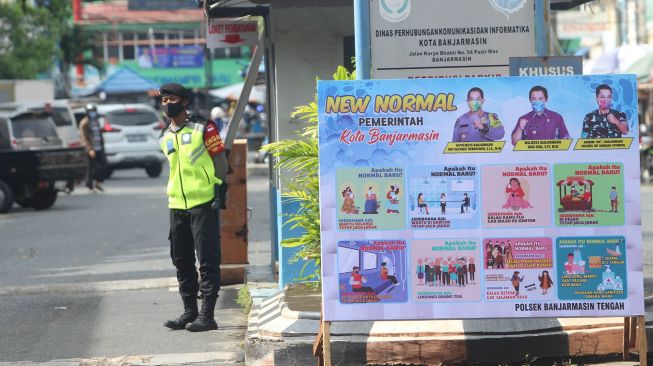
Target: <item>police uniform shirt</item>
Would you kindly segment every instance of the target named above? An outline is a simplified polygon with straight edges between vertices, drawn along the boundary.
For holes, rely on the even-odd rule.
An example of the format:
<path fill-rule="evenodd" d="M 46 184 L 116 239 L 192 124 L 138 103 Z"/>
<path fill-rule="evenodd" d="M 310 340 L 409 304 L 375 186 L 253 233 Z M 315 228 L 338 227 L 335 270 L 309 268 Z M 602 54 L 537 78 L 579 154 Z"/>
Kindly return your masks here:
<path fill-rule="evenodd" d="M 455 122 L 452 142 L 473 142 L 494 141 L 503 138 L 505 133 L 503 125 L 495 113 L 482 112 L 479 116 L 479 120 L 483 124 L 483 128 L 481 129 L 474 127 L 474 115 L 477 112 L 467 112 L 459 117 Z"/>

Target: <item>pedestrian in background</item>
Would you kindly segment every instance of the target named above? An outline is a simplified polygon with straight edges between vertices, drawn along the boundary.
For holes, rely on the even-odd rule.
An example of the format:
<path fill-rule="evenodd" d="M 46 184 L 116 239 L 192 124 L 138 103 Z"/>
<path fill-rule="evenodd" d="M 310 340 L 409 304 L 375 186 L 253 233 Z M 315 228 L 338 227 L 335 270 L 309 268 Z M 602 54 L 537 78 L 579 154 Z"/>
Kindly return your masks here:
<path fill-rule="evenodd" d="M 86 186 L 95 193 L 98 190 L 102 191 L 104 190 L 101 184 L 104 180 L 104 176 L 107 163 L 104 147 L 104 142 L 102 134 L 102 128 L 99 122 L 99 115 L 95 104 L 88 104 L 85 108 L 86 116 L 80 121 L 79 126 L 81 142 L 86 149 L 87 154 L 89 161 L 89 165 L 86 177 Z"/>
<path fill-rule="evenodd" d="M 162 85 L 159 90 L 165 114 L 170 118 L 170 125 L 161 132 L 160 147 L 168 159 L 170 168 L 167 190 L 170 213 L 170 230 L 169 235 L 172 261 L 176 268 L 180 294 L 184 305 L 184 312 L 179 318 L 167 321 L 163 324 L 172 330 L 185 329 L 194 332 L 216 330 L 218 326 L 214 318 L 214 311 L 220 287 L 220 264 L 221 260 L 220 239 L 219 210 L 225 207 L 227 166 L 223 143 L 216 125 L 211 119 L 207 121 L 190 118 L 187 112 L 191 97 L 190 92 L 180 84 L 173 83 Z M 195 266 L 196 253 L 199 264 L 200 281 Z M 202 307 L 198 313 L 198 291 L 202 299 Z"/>
<path fill-rule="evenodd" d="M 216 106 L 211 110 L 210 115 L 211 120 L 215 123 L 218 129 L 220 135 L 222 139 L 226 138 L 226 134 L 228 130 L 228 116 L 226 111 L 221 106 Z"/>

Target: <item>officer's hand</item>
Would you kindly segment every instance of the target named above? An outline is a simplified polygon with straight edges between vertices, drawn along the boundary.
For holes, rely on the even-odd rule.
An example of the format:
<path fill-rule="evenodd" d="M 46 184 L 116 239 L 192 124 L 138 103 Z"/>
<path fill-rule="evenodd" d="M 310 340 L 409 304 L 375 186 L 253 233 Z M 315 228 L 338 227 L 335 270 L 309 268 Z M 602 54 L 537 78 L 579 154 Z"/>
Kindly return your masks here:
<path fill-rule="evenodd" d="M 617 124 L 620 122 L 614 115 L 615 114 L 609 113 L 607 116 L 607 118 L 608 122 L 609 122 L 616 125 Z"/>
<path fill-rule="evenodd" d="M 228 186 L 225 180 L 219 187 L 219 199 L 220 207 L 221 209 L 225 209 L 227 208 L 226 204 L 227 194 L 227 190 Z"/>
<path fill-rule="evenodd" d="M 96 154 L 95 150 L 89 150 L 88 153 L 89 157 L 93 159 L 95 159 L 96 155 Z"/>
<path fill-rule="evenodd" d="M 519 120 L 519 126 L 522 130 L 526 128 L 525 127 L 528 122 L 528 120 L 524 118 L 523 118 Z"/>
<path fill-rule="evenodd" d="M 482 129 L 484 128 L 483 123 L 481 120 L 477 119 L 475 121 L 474 119 L 473 126 L 477 129 Z"/>

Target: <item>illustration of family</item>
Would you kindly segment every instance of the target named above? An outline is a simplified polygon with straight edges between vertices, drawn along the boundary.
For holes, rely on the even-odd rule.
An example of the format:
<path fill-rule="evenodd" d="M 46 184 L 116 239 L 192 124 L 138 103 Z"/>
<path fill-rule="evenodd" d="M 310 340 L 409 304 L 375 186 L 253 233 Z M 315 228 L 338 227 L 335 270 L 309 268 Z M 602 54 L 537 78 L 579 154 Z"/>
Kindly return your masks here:
<path fill-rule="evenodd" d="M 486 244 L 485 250 L 486 266 L 487 269 L 497 269 L 510 268 L 508 264 L 513 258 L 513 254 L 512 245 L 510 240 L 504 241 L 495 240 L 495 245 L 492 244 L 492 240 L 488 240 Z"/>
<path fill-rule="evenodd" d="M 460 202 L 460 213 L 467 213 L 471 204 L 471 200 L 468 193 L 464 193 L 462 198 L 460 201 L 456 200 L 448 200 L 445 193 L 441 193 L 439 202 L 440 208 L 440 212 L 442 215 L 446 215 L 447 203 L 456 203 Z M 422 192 L 417 194 L 417 205 L 418 213 L 423 214 L 430 215 L 429 210 L 428 202 L 426 201 Z"/>
<path fill-rule="evenodd" d="M 342 192 L 343 202 L 341 206 L 341 212 L 347 214 L 360 214 L 360 207 L 356 206 L 354 193 L 351 187 L 347 186 Z M 391 185 L 386 195 L 386 204 L 385 202 L 386 213 L 399 213 L 399 194 L 400 190 L 398 185 Z M 377 197 L 373 187 L 369 186 L 368 190 L 365 195 L 364 209 L 363 214 L 377 214 L 381 204 Z"/>
<path fill-rule="evenodd" d="M 536 85 L 531 88 L 528 95 L 531 106 L 531 111 L 519 117 L 510 137 L 513 145 L 517 145 L 520 140 L 536 140 L 569 139 L 570 135 L 565 124 L 564 118 L 558 113 L 545 107 L 549 100 L 548 90 L 544 86 Z M 484 111 L 482 107 L 485 100 L 483 89 L 474 86 L 467 92 L 467 103 L 470 111 L 462 115 L 455 121 L 452 142 L 480 142 L 501 140 L 505 133 L 504 128 L 497 114 Z M 595 98 L 598 108 L 585 116 L 580 137 L 585 138 L 620 138 L 630 131 L 625 113 L 612 109 L 613 91 L 609 85 L 601 84 L 595 88 Z"/>
<path fill-rule="evenodd" d="M 463 287 L 471 283 L 475 284 L 476 265 L 473 257 L 466 258 L 466 257 L 457 258 L 447 257 L 445 260 L 443 257 L 431 258 L 417 258 L 416 273 L 418 281 L 418 285 L 437 286 L 459 286 Z"/>

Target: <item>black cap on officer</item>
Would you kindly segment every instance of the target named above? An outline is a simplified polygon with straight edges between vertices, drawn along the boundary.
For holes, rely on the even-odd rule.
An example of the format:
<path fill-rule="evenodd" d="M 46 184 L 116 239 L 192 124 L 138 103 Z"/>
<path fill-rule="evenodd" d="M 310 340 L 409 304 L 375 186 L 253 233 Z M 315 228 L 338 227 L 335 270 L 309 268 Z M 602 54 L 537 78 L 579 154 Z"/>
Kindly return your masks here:
<path fill-rule="evenodd" d="M 191 95 L 190 91 L 180 84 L 176 83 L 169 83 L 163 85 L 159 88 L 159 92 L 161 96 L 174 95 L 184 99 L 191 100 Z"/>

